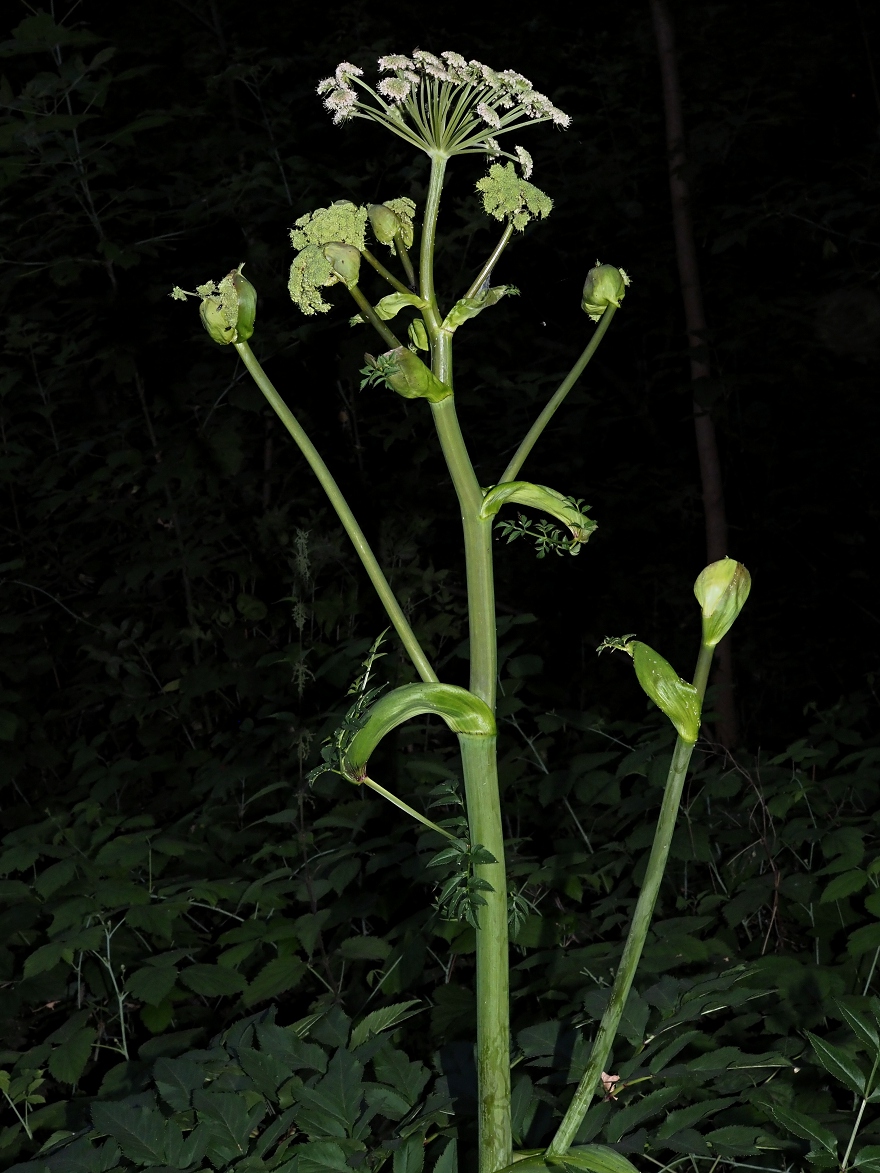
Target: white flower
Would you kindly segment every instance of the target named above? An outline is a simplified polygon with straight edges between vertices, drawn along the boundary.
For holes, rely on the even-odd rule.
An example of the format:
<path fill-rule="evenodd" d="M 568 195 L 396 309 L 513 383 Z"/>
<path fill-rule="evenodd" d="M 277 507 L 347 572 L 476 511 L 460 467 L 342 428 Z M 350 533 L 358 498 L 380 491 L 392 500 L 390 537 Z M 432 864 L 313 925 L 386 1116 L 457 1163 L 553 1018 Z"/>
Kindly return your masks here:
<path fill-rule="evenodd" d="M 324 101 L 325 108 L 334 113 L 333 122 L 338 125 L 352 116 L 358 101 L 357 93 L 349 87 L 343 86 L 334 89 Z"/>
<path fill-rule="evenodd" d="M 439 58 L 432 54 L 421 50 L 417 50 L 413 52 L 413 61 L 417 68 L 421 68 L 425 73 L 444 81 L 451 80 L 443 63 Z"/>
<path fill-rule="evenodd" d="M 529 180 L 533 170 L 533 159 L 529 152 L 522 147 L 517 145 L 514 149 L 521 167 L 523 178 Z"/>
<path fill-rule="evenodd" d="M 391 78 L 383 78 L 378 84 L 377 88 L 378 92 L 390 100 L 395 103 L 400 103 L 406 100 L 410 93 L 412 86 L 411 81 L 403 77 L 393 77 Z"/>
<path fill-rule="evenodd" d="M 347 62 L 342 62 L 336 68 L 335 73 L 335 77 L 338 84 L 344 85 L 349 78 L 363 75 L 363 70 L 357 66 Z"/>
<path fill-rule="evenodd" d="M 470 65 L 479 71 L 485 84 L 491 89 L 496 89 L 501 88 L 502 82 L 499 74 L 487 66 L 475 60 L 471 60 Z"/>
<path fill-rule="evenodd" d="M 495 138 L 489 137 L 484 140 L 487 153 L 494 157 L 501 155 L 501 148 L 498 142 Z"/>
<path fill-rule="evenodd" d="M 479 116 L 485 122 L 494 129 L 499 129 L 501 125 L 501 121 L 498 113 L 484 102 L 480 102 L 476 107 L 476 112 Z"/>
<path fill-rule="evenodd" d="M 401 55 L 389 55 L 378 58 L 378 66 L 381 72 L 387 72 L 397 70 L 411 70 L 414 68 L 413 61 L 408 57 Z"/>

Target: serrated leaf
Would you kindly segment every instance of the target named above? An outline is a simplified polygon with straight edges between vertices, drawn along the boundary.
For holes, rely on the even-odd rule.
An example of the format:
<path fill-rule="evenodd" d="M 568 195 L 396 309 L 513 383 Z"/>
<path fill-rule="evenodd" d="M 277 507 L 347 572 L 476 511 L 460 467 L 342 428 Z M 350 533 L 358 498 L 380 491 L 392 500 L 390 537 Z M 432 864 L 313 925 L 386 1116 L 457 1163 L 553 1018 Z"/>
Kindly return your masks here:
<path fill-rule="evenodd" d="M 569 1149 L 562 1160 L 565 1166 L 589 1173 L 638 1173 L 634 1165 L 621 1154 L 607 1146 L 595 1144 L 576 1146 Z"/>
<path fill-rule="evenodd" d="M 419 1132 L 407 1137 L 393 1153 L 393 1173 L 421 1173 L 424 1163 L 424 1138 Z"/>
<path fill-rule="evenodd" d="M 760 1126 L 728 1125 L 705 1134 L 706 1141 L 722 1156 L 737 1156 L 757 1154 L 760 1150 L 756 1142 L 761 1136 L 764 1130 Z"/>
<path fill-rule="evenodd" d="M 667 1087 L 656 1090 L 635 1103 L 628 1105 L 615 1114 L 609 1122 L 605 1131 L 606 1139 L 614 1143 L 644 1121 L 658 1114 L 672 1101 L 679 1096 L 679 1088 Z"/>
<path fill-rule="evenodd" d="M 179 977 L 181 982 L 196 993 L 209 997 L 215 997 L 240 993 L 247 988 L 248 983 L 244 977 L 237 971 L 216 965 L 204 964 L 194 964 L 181 971 Z"/>
<path fill-rule="evenodd" d="M 153 1077 L 160 1096 L 171 1107 L 177 1111 L 187 1111 L 191 1106 L 192 1092 L 204 1086 L 206 1072 L 202 1066 L 186 1058 L 172 1059 L 162 1057 L 157 1060 L 153 1069 Z"/>
<path fill-rule="evenodd" d="M 661 1139 L 666 1139 L 681 1131 L 691 1128 L 705 1117 L 728 1106 L 736 1101 L 736 1097 L 727 1097 L 701 1101 L 670 1112 L 658 1130 L 657 1137 Z"/>
<path fill-rule="evenodd" d="M 341 1146 L 331 1141 L 312 1141 L 297 1147 L 297 1167 L 298 1173 L 327 1173 L 328 1170 L 340 1173 L 350 1173 L 350 1167 L 347 1163 L 346 1154 Z"/>
<path fill-rule="evenodd" d="M 836 1004 L 843 1019 L 850 1027 L 858 1038 L 869 1048 L 880 1048 L 880 1036 L 872 1023 L 862 1015 L 837 999 Z"/>
<path fill-rule="evenodd" d="M 97 1031 L 90 1027 L 84 1027 L 76 1031 L 56 1047 L 50 1055 L 48 1064 L 49 1070 L 53 1077 L 60 1082 L 73 1085 L 77 1083 L 85 1068 L 97 1037 Z"/>
<path fill-rule="evenodd" d="M 793 1109 L 786 1108 L 778 1104 L 770 1103 L 766 1105 L 772 1115 L 782 1127 L 797 1137 L 817 1144 L 833 1156 L 837 1155 L 837 1141 L 833 1134 L 818 1122 L 807 1116 Z"/>
<path fill-rule="evenodd" d="M 435 1163 L 433 1173 L 458 1173 L 457 1144 L 454 1139 L 450 1139 Z"/>
<path fill-rule="evenodd" d="M 880 1146 L 874 1145 L 869 1145 L 860 1149 L 854 1156 L 851 1161 L 851 1167 L 857 1167 L 865 1170 L 865 1173 L 877 1173 L 880 1168 Z"/>
<path fill-rule="evenodd" d="M 306 963 L 294 956 L 288 956 L 273 959 L 259 972 L 247 987 L 240 1000 L 246 1006 L 251 1006 L 259 1002 L 272 998 L 297 986 L 307 970 Z"/>
<path fill-rule="evenodd" d="M 371 1012 L 354 1027 L 351 1035 L 350 1046 L 354 1049 L 366 1042 L 369 1038 L 393 1027 L 421 1011 L 410 1009 L 416 1006 L 422 1007 L 419 999 L 396 1004 Z"/>
<path fill-rule="evenodd" d="M 298 1101 L 295 1118 L 298 1125 L 313 1138 L 350 1136 L 355 1129 L 360 1113 L 360 1104 L 363 1093 L 362 1078 L 363 1067 L 348 1051 L 340 1049 L 334 1055 L 329 1064 L 326 1076 L 313 1086 L 297 1088 L 295 1095 Z"/>
<path fill-rule="evenodd" d="M 269 1107 L 264 1103 L 257 1103 L 249 1113 L 244 1097 L 237 1093 L 196 1090 L 193 1094 L 192 1101 L 200 1120 L 208 1130 L 206 1152 L 212 1163 L 218 1168 L 247 1153 L 250 1132 Z"/>
<path fill-rule="evenodd" d="M 129 993 L 138 1000 L 152 1006 L 156 1006 L 162 1003 L 176 983 L 178 972 L 174 966 L 152 966 L 148 965 L 137 970 L 127 978 L 125 986 Z"/>
<path fill-rule="evenodd" d="M 109 1135 L 117 1142 L 124 1156 L 139 1165 L 161 1165 L 165 1163 L 165 1121 L 155 1104 L 145 1104 L 137 1106 L 116 1102 L 96 1102 L 91 1105 L 92 1120 L 98 1132 L 103 1135 Z"/>
<path fill-rule="evenodd" d="M 845 898 L 861 890 L 868 882 L 867 873 L 861 869 L 853 869 L 834 877 L 821 894 L 819 903 L 826 903 Z"/>
<path fill-rule="evenodd" d="M 348 960 L 385 960 L 391 951 L 391 947 L 388 942 L 380 938 L 369 936 L 356 936 L 343 941 L 339 947 L 340 955 Z"/>
<path fill-rule="evenodd" d="M 864 1095 L 866 1077 L 859 1065 L 856 1055 L 848 1048 L 829 1043 L 807 1031 L 806 1034 L 809 1039 L 818 1060 L 829 1073 L 857 1095 Z"/>

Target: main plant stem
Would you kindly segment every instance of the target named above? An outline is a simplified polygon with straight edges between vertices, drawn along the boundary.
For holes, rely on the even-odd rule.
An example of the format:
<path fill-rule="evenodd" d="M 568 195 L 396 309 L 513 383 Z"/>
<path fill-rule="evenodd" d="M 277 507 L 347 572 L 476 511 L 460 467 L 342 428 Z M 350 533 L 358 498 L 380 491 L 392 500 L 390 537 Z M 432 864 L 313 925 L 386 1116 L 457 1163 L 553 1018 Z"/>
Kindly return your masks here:
<path fill-rule="evenodd" d="M 358 554 L 395 630 L 409 655 L 421 679 L 426 682 L 437 682 L 438 678 L 420 645 L 344 496 L 326 465 L 310 440 L 269 379 L 247 343 L 235 343 L 236 350 L 256 383 L 294 440 L 321 484 Z"/>
<path fill-rule="evenodd" d="M 562 1122 L 547 1151 L 548 1157 L 560 1158 L 568 1151 L 587 1112 L 607 1063 L 646 940 L 667 861 L 687 772 L 694 746 L 680 737 L 676 741 L 650 856 L 610 998 L 596 1035 L 586 1069 Z M 700 650 L 694 680 L 702 703 L 714 650 L 704 646 Z"/>
<path fill-rule="evenodd" d="M 470 842 L 484 846 L 495 858 L 495 864 L 477 865 L 476 874 L 493 888 L 483 894 L 487 904 L 480 909 L 480 926 L 476 936 L 478 1119 L 479 1123 L 479 1173 L 494 1173 L 511 1163 L 508 936 L 505 857 L 498 786 L 495 738 L 460 736 Z M 483 496 L 459 426 L 453 395 L 431 406 L 435 424 L 460 507 L 465 547 L 470 643 L 470 690 L 494 710 L 497 670 L 497 653 L 491 540 L 492 522 L 479 517 Z M 434 375 L 452 388 L 451 336 L 440 327 L 442 319 L 434 290 L 433 264 L 436 227 L 446 163 L 444 155 L 433 156 L 420 247 L 420 296 L 429 303 L 423 313 L 431 344 L 431 362 Z"/>

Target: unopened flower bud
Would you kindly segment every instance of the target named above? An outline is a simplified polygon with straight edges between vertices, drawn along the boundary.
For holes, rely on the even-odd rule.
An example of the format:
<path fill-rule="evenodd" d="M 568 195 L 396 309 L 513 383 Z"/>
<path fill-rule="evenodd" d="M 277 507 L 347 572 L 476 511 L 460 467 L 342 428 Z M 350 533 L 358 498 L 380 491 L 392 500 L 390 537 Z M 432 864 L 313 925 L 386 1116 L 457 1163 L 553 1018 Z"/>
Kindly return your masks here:
<path fill-rule="evenodd" d="M 609 305 L 619 308 L 630 280 L 625 271 L 608 264 L 601 264 L 597 261 L 596 265 L 589 271 L 584 285 L 582 297 L 582 308 L 594 321 L 598 321 Z"/>
<path fill-rule="evenodd" d="M 242 275 L 240 266 L 220 281 L 217 287 L 211 281 L 197 290 L 201 296 L 200 314 L 204 327 L 214 341 L 222 345 L 247 341 L 254 331 L 257 297 L 256 288 Z"/>
<path fill-rule="evenodd" d="M 392 245 L 401 228 L 400 220 L 394 211 L 384 204 L 370 204 L 367 209 L 374 235 L 379 242 L 386 245 Z"/>
<path fill-rule="evenodd" d="M 694 585 L 694 593 L 702 609 L 703 643 L 707 648 L 716 646 L 732 626 L 748 597 L 751 585 L 750 574 L 744 566 L 728 556 L 707 566 L 698 577 Z"/>
<path fill-rule="evenodd" d="M 334 274 L 349 287 L 357 285 L 361 260 L 361 253 L 354 246 L 333 242 L 325 245 L 323 249 L 323 255 L 330 264 Z"/>

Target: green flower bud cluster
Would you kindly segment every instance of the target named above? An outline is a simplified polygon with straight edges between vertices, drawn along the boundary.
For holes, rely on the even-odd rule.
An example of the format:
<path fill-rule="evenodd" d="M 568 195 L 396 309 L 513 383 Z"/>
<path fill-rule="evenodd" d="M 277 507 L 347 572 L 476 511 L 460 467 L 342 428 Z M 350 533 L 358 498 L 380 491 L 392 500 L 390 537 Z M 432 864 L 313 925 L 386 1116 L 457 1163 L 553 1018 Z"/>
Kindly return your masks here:
<path fill-rule="evenodd" d="M 630 279 L 626 272 L 611 265 L 601 263 L 597 260 L 596 265 L 589 271 L 584 285 L 582 297 L 582 308 L 593 321 L 598 321 L 610 304 L 619 309 L 621 302 L 630 283 Z"/>
<path fill-rule="evenodd" d="M 698 577 L 694 586 L 694 593 L 702 609 L 703 644 L 707 647 L 715 647 L 732 626 L 749 596 L 751 585 L 751 576 L 744 566 L 728 556 L 707 566 Z"/>
<path fill-rule="evenodd" d="M 201 298 L 200 314 L 203 325 L 211 338 L 221 346 L 249 340 L 254 331 L 257 297 L 256 289 L 242 274 L 243 264 L 228 274 L 217 285 L 212 281 L 199 285 L 193 293 L 175 286 L 170 296 L 176 300 L 185 300 L 189 295 Z"/>
<path fill-rule="evenodd" d="M 490 166 L 488 175 L 477 181 L 476 188 L 481 193 L 485 212 L 499 221 L 508 219 L 516 230 L 522 231 L 530 220 L 537 217 L 544 218 L 552 211 L 553 202 L 544 192 L 518 175 L 512 161 L 503 165 L 498 162 Z"/>
<path fill-rule="evenodd" d="M 350 287 L 357 283 L 362 250 L 365 246 L 367 209 L 359 207 L 350 201 L 339 201 L 326 208 L 320 208 L 297 219 L 290 234 L 293 247 L 299 250 L 291 266 L 288 287 L 292 299 L 307 316 L 327 312 L 331 307 L 318 290 L 341 282 Z"/>
<path fill-rule="evenodd" d="M 320 288 L 329 287 L 341 282 L 350 287 L 358 283 L 361 255 L 356 247 L 338 242 L 331 242 L 323 246 L 309 245 L 298 253 L 291 266 L 288 287 L 292 299 L 306 315 L 327 312 L 331 307 L 320 294 Z"/>

